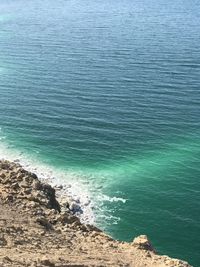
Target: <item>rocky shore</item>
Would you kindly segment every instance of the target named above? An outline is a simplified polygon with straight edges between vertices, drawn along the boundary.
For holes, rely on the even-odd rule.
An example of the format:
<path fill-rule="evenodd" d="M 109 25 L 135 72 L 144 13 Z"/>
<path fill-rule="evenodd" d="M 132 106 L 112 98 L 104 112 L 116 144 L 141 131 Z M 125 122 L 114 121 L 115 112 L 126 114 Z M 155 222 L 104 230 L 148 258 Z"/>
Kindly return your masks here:
<path fill-rule="evenodd" d="M 179 260 L 170 258 L 167 256 L 158 256 L 147 237 L 143 235 L 135 238 L 132 243 L 120 242 L 113 239 L 94 226 L 82 224 L 78 217 L 74 216 L 73 210 L 78 208 L 67 201 L 67 198 L 57 198 L 56 190 L 59 190 L 39 180 L 36 175 L 25 170 L 17 163 L 1 160 L 0 163 L 0 267 L 19 267 L 23 266 L 38 267 L 46 266 L 53 267 L 81 267 L 92 266 L 97 267 L 112 266 L 149 267 L 153 266 L 158 267 L 190 267 L 189 263 Z"/>

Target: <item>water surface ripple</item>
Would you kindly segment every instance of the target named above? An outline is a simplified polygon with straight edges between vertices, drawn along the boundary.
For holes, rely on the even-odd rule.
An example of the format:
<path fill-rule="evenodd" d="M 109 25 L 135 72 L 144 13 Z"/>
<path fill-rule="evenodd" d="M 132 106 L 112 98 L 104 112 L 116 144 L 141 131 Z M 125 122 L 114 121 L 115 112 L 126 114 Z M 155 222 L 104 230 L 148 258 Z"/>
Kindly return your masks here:
<path fill-rule="evenodd" d="M 200 1 L 128 0 L 123 1 L 75 0 L 64 1 L 42 0 L 1 0 L 0 5 L 0 127 L 1 157 L 8 155 L 7 149 L 18 152 L 21 157 L 30 157 L 37 170 L 37 165 L 49 166 L 61 174 L 63 182 L 77 180 L 86 185 L 89 190 L 97 225 L 103 228 L 114 237 L 123 240 L 131 240 L 134 236 L 144 233 L 148 235 L 159 252 L 187 260 L 196 267 L 200 265 L 199 250 L 200 234 L 200 144 L 199 140 L 200 128 Z"/>

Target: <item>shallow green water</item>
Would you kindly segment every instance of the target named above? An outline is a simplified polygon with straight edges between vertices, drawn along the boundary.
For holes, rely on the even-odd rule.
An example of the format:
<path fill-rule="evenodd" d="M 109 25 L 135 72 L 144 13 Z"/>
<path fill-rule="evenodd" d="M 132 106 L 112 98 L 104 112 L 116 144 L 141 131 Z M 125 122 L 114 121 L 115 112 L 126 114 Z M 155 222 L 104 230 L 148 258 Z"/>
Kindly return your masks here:
<path fill-rule="evenodd" d="M 195 266 L 199 267 L 200 217 L 200 144 L 199 140 L 200 128 L 200 23 L 199 18 L 200 6 L 198 1 L 167 1 L 162 0 L 122 1 L 67 1 L 37 0 L 31 1 L 18 0 L 14 1 L 2 0 L 0 4 L 0 119 L 1 157 L 27 158 L 36 170 L 43 165 L 43 174 L 51 168 L 61 176 L 63 183 L 75 181 L 83 185 L 92 203 L 97 225 L 103 228 L 114 237 L 123 240 L 130 240 L 135 236 L 143 233 L 148 235 L 159 252 L 187 260 Z"/>

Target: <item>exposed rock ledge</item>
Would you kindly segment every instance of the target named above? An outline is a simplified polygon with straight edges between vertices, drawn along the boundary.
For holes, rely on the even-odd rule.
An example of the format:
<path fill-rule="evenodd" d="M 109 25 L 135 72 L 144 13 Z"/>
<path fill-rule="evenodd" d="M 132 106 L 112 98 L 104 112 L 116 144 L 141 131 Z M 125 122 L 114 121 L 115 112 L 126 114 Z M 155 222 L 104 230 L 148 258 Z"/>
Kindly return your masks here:
<path fill-rule="evenodd" d="M 65 207 L 64 212 L 60 203 L 56 200 L 55 191 L 50 185 L 40 182 L 36 175 L 25 170 L 18 164 L 2 160 L 0 163 L 0 267 L 8 266 L 19 267 L 24 266 L 39 267 L 43 266 L 56 267 L 79 267 L 94 266 L 99 267 L 110 266 L 114 267 L 121 266 L 148 267 L 153 266 L 158 267 L 176 267 L 189 267 L 190 265 L 180 260 L 172 259 L 167 256 L 160 256 L 156 254 L 152 246 L 146 236 L 140 236 L 134 239 L 132 243 L 121 242 L 114 240 L 95 227 L 81 224 L 78 218 L 72 215 L 69 210 Z"/>

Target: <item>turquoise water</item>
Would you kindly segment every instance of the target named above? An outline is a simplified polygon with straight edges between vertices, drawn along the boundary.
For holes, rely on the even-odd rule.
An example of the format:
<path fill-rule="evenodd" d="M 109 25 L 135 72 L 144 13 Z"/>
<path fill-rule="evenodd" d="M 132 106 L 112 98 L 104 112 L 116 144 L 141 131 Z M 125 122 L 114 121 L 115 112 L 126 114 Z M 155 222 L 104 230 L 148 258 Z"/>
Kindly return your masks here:
<path fill-rule="evenodd" d="M 147 234 L 152 241 L 158 252 L 187 260 L 196 267 L 200 266 L 199 246 L 200 240 L 200 144 L 199 140 L 200 130 L 200 1 L 128 0 L 118 1 L 80 0 L 59 1 L 47 0 L 1 0 L 0 5 L 0 126 L 1 158 L 16 150 L 21 157 L 31 159 L 34 165 L 50 166 L 69 182 L 75 180 L 86 185 L 92 202 L 97 225 L 104 229 L 115 238 L 131 241 L 138 234 Z"/>

